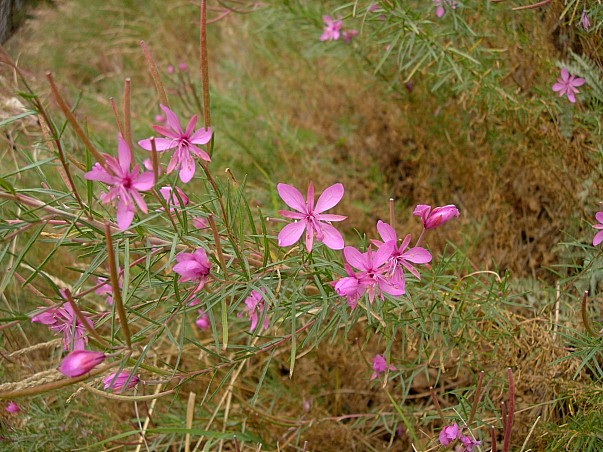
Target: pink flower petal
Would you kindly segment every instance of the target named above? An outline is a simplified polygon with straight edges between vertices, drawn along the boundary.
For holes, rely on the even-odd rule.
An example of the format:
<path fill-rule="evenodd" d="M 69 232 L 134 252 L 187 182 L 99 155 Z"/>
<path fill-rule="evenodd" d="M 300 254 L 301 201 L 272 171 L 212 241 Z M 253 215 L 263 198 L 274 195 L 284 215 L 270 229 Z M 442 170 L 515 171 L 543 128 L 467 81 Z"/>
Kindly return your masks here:
<path fill-rule="evenodd" d="M 122 200 L 118 203 L 117 214 L 117 223 L 120 230 L 124 231 L 128 229 L 132 222 L 135 214 L 133 207 Z"/>
<path fill-rule="evenodd" d="M 141 174 L 134 179 L 132 183 L 133 188 L 139 191 L 147 191 L 152 189 L 154 185 L 155 181 L 154 180 L 154 176 L 152 172 L 147 172 Z"/>
<path fill-rule="evenodd" d="M 324 235 L 322 241 L 325 245 L 331 249 L 335 250 L 339 250 L 344 248 L 344 240 L 342 236 L 339 231 L 332 226 L 328 224 L 323 224 L 321 225 Z"/>
<path fill-rule="evenodd" d="M 380 220 L 379 220 L 377 224 L 377 229 L 384 243 L 385 242 L 392 241 L 397 242 L 397 235 L 394 229 L 388 224 Z"/>
<path fill-rule="evenodd" d="M 128 173 L 131 165 L 132 155 L 131 151 L 129 147 L 121 135 L 118 135 L 118 153 L 119 163 L 122 170 L 124 173 Z"/>
<path fill-rule="evenodd" d="M 194 143 L 195 144 L 202 145 L 206 144 L 211 140 L 212 136 L 212 130 L 211 128 L 207 129 L 201 128 L 200 129 L 196 131 L 193 135 L 190 136 L 190 142 Z"/>
<path fill-rule="evenodd" d="M 327 188 L 320 196 L 318 200 L 314 209 L 315 212 L 318 213 L 328 210 L 338 204 L 342 198 L 344 194 L 344 188 L 341 183 L 337 183 Z"/>
<path fill-rule="evenodd" d="M 176 132 L 180 135 L 184 134 L 183 133 L 178 119 L 175 113 L 167 107 L 163 105 L 159 105 L 165 113 L 166 115 L 167 120 L 167 124 Z"/>
<path fill-rule="evenodd" d="M 306 212 L 306 204 L 304 199 L 301 193 L 294 187 L 290 185 L 282 183 L 277 184 L 277 190 L 280 196 L 287 205 L 297 211 L 304 213 Z"/>
<path fill-rule="evenodd" d="M 288 224 L 282 229 L 278 235 L 278 245 L 283 247 L 292 245 L 298 241 L 303 233 L 306 227 L 306 223 L 302 221 L 297 222 Z"/>

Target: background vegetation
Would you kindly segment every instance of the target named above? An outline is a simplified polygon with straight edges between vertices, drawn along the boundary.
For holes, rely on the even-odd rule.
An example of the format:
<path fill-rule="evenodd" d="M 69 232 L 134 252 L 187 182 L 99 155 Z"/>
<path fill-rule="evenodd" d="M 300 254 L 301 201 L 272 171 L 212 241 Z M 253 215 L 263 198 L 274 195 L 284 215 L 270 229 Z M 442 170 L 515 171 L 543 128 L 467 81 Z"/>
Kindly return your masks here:
<path fill-rule="evenodd" d="M 20 417 L 1 415 L 3 443 L 17 450 L 137 447 L 137 432 L 148 416 L 153 422 L 145 446 L 151 450 L 179 450 L 187 445 L 185 422 L 188 392 L 197 392 L 193 441 L 200 450 L 235 450 L 230 434 L 237 433 L 242 450 L 303 450 L 366 450 L 435 450 L 441 424 L 428 388 L 433 386 L 449 419 L 468 419 L 479 373 L 484 370 L 486 390 L 474 426 L 488 451 L 491 424 L 502 439 L 500 401 L 508 399 L 507 367 L 512 367 L 517 382 L 513 450 L 599 450 L 603 448 L 602 338 L 585 332 L 580 310 L 583 290 L 591 290 L 587 316 L 601 329 L 600 253 L 591 246 L 594 216 L 601 198 L 603 115 L 603 7 L 598 1 L 553 2 L 540 8 L 514 11 L 519 2 L 466 2 L 437 19 L 433 2 L 382 0 L 376 13 L 368 10 L 369 2 L 284 1 L 211 3 L 216 18 L 225 5 L 238 10 L 209 26 L 210 80 L 216 148 L 211 164 L 215 175 L 226 182 L 226 167 L 245 185 L 249 205 L 274 214 L 281 207 L 275 183 L 284 181 L 303 188 L 311 179 L 320 189 L 341 181 L 347 192 L 337 211 L 348 215 L 346 238 L 359 243 L 380 219 L 388 219 L 388 198 L 395 198 L 397 229 L 418 235 L 421 227 L 410 213 L 415 204 L 457 204 L 462 216 L 427 239 L 434 258 L 432 268 L 409 288 L 410 303 L 379 314 L 403 319 L 391 326 L 335 308 L 338 325 L 318 340 L 301 340 L 293 370 L 289 343 L 181 386 L 176 396 L 137 404 L 98 397 L 74 388 L 25 400 Z M 198 113 L 194 97 L 186 92 L 189 81 L 200 91 L 198 53 L 198 7 L 191 1 L 71 1 L 51 2 L 39 7 L 6 48 L 52 111 L 43 72 L 51 71 L 100 148 L 114 150 L 116 128 L 108 97 L 121 95 L 125 76 L 132 80 L 133 136 L 145 138 L 160 107 L 138 43 L 143 39 L 151 46 L 172 100 L 181 112 Z M 3 286 L 2 382 L 15 381 L 57 365 L 60 354 L 56 342 L 33 348 L 48 339 L 27 317 L 40 303 L 24 287 Z M 2 168 L 16 168 L 28 163 L 21 149 L 39 146 L 35 121 L 29 118 L 3 126 Z M 176 350 L 166 338 L 163 361 L 177 360 L 181 370 L 215 366 L 215 358 L 193 347 Z M 587 79 L 574 105 L 550 90 L 562 66 Z M 360 31 L 350 42 L 320 42 L 323 13 L 343 18 L 345 26 Z M 75 262 L 68 253 L 55 253 L 45 267 L 48 279 L 71 280 L 85 262 Z M 19 113 L 13 94 L 23 89 L 8 66 L 2 69 L 3 120 Z M 400 372 L 388 382 L 369 382 L 372 356 L 385 350 Z M 37 243 L 28 257 L 33 264 L 43 261 L 53 244 Z M 67 131 L 63 138 L 76 159 L 86 160 L 80 144 Z M 588 9 L 592 26 L 588 32 L 579 27 L 582 8 Z M 168 73 L 167 67 L 185 61 L 188 70 Z M 197 335 L 204 345 L 213 339 Z M 279 229 L 268 223 L 271 235 Z"/>

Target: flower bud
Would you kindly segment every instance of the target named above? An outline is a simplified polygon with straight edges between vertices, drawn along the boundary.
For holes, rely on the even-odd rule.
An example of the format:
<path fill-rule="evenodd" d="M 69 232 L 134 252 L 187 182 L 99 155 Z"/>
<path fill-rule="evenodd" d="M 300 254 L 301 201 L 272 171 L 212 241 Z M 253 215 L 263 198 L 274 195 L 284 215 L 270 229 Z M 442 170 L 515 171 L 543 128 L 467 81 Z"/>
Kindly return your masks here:
<path fill-rule="evenodd" d="M 78 377 L 90 371 L 105 360 L 105 354 L 101 352 L 97 352 L 84 350 L 75 350 L 68 354 L 63 360 L 59 368 L 60 372 L 69 377 Z"/>
<path fill-rule="evenodd" d="M 433 229 L 447 222 L 453 218 L 459 216 L 459 210 L 453 205 L 448 205 L 431 209 L 431 206 L 427 205 L 417 205 L 413 213 L 413 215 L 421 217 L 425 229 Z"/>
<path fill-rule="evenodd" d="M 122 370 L 122 371 L 118 373 L 116 372 L 109 375 L 103 379 L 104 387 L 105 391 L 110 389 L 114 392 L 117 393 L 134 387 L 138 384 L 140 380 L 138 376 L 132 374 L 126 370 Z"/>
<path fill-rule="evenodd" d="M 15 403 L 16 402 L 10 401 L 5 408 L 6 412 L 13 414 L 18 412 L 20 411 L 20 407 Z"/>

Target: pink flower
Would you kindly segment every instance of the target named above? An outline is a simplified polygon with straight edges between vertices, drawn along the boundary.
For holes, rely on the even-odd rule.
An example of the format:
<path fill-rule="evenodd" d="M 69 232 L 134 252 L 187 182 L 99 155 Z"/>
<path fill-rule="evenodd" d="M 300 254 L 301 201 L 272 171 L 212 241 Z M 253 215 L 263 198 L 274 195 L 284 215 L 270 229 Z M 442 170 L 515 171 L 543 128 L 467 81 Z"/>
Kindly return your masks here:
<path fill-rule="evenodd" d="M 197 217 L 192 219 L 192 225 L 198 229 L 204 229 L 208 227 L 209 223 L 207 219 L 203 217 Z"/>
<path fill-rule="evenodd" d="M 185 131 L 182 130 L 178 118 L 174 112 L 165 106 L 160 105 L 167 117 L 167 127 L 157 125 L 152 128 L 166 138 L 156 138 L 155 141 L 156 150 L 160 152 L 176 148 L 168 165 L 167 173 L 171 173 L 175 168 L 180 168 L 179 175 L 182 182 L 187 183 L 192 179 L 195 173 L 195 162 L 193 155 L 207 162 L 211 160 L 209 155 L 197 146 L 206 144 L 211 140 L 212 134 L 211 128 L 207 129 L 202 128 L 193 132 L 198 117 L 194 116 L 190 119 Z M 137 142 L 143 149 L 152 150 L 150 139 L 147 139 Z"/>
<path fill-rule="evenodd" d="M 379 375 L 387 370 L 394 371 L 398 369 L 395 366 L 391 365 L 388 366 L 385 358 L 382 355 L 378 354 L 373 358 L 373 373 L 370 379 L 372 380 L 376 379 Z"/>
<path fill-rule="evenodd" d="M 340 30 L 342 26 L 342 19 L 334 20 L 328 15 L 324 15 L 323 18 L 325 25 L 323 32 L 320 38 L 321 41 L 334 40 L 338 40 L 340 36 Z"/>
<path fill-rule="evenodd" d="M 175 194 L 171 186 L 164 186 L 159 190 L 162 196 L 166 202 L 170 210 L 170 212 L 174 212 L 174 207 L 180 208 L 184 207 L 189 204 L 189 198 L 185 194 L 179 187 L 175 187 Z"/>
<path fill-rule="evenodd" d="M 97 277 L 97 284 L 104 283 L 102 286 L 95 290 L 95 294 L 100 295 L 106 295 L 106 300 L 107 304 L 112 305 L 113 303 L 113 290 L 111 282 L 107 278 L 103 277 Z M 123 285 L 123 275 L 120 275 L 118 284 L 121 289 Z M 119 273 L 119 267 L 118 270 Z"/>
<path fill-rule="evenodd" d="M 389 269 L 388 272 L 391 276 L 391 283 L 405 291 L 405 278 L 403 272 L 403 267 L 420 280 L 420 274 L 412 264 L 424 264 L 430 262 L 432 258 L 431 254 L 425 248 L 419 247 L 414 247 L 406 250 L 411 240 L 411 235 L 406 236 L 399 247 L 397 247 L 398 240 L 396 232 L 390 225 L 379 220 L 377 224 L 377 229 L 382 239 L 385 243 L 390 242 L 394 242 L 394 248 L 388 260 Z M 382 246 L 381 242 L 376 241 L 372 241 L 375 245 Z"/>
<path fill-rule="evenodd" d="M 464 435 L 459 438 L 461 442 L 464 447 L 461 452 L 471 452 L 473 451 L 473 447 L 481 445 L 481 441 L 478 441 L 469 436 L 465 435 Z"/>
<path fill-rule="evenodd" d="M 298 241 L 306 229 L 305 245 L 308 252 L 312 250 L 314 236 L 328 247 L 336 250 L 344 248 L 344 241 L 341 235 L 330 223 L 334 221 L 342 221 L 348 217 L 344 216 L 322 213 L 338 204 L 344 193 L 344 186 L 340 183 L 334 184 L 326 189 L 319 197 L 315 206 L 314 203 L 314 186 L 310 183 L 307 192 L 307 201 L 297 189 L 287 184 L 279 183 L 277 189 L 283 201 L 297 212 L 281 210 L 279 212 L 283 217 L 298 220 L 285 226 L 278 235 L 278 246 L 289 246 Z"/>
<path fill-rule="evenodd" d="M 105 392 L 110 389 L 112 392 L 117 393 L 130 389 L 134 387 L 138 384 L 140 380 L 138 376 L 126 370 L 122 370 L 122 371 L 118 373 L 116 372 L 109 375 L 103 379 L 104 387 Z"/>
<path fill-rule="evenodd" d="M 96 162 L 91 171 L 85 173 L 84 177 L 89 180 L 99 181 L 111 186 L 110 190 L 99 198 L 103 204 L 117 200 L 117 222 L 120 229 L 125 231 L 130 225 L 134 217 L 136 205 L 142 212 L 147 213 L 147 206 L 138 191 L 148 191 L 154 186 L 154 177 L 152 172 L 148 172 L 139 174 L 139 166 L 135 164 L 131 171 L 132 153 L 124 139 L 119 135 L 118 140 L 118 159 L 105 154 L 106 169 Z"/>
<path fill-rule="evenodd" d="M 576 103 L 575 93 L 579 93 L 577 87 L 581 86 L 585 83 L 585 79 L 578 77 L 574 75 L 570 75 L 566 68 L 561 68 L 561 77 L 557 79 L 557 82 L 552 86 L 552 90 L 559 93 L 560 98 L 565 94 L 567 95 L 568 99 L 571 103 Z"/>
<path fill-rule="evenodd" d="M 598 246 L 602 241 L 603 243 L 603 211 L 600 211 L 595 215 L 596 219 L 599 223 L 592 226 L 594 228 L 599 230 L 593 239 L 593 246 Z"/>
<path fill-rule="evenodd" d="M 358 289 L 366 289 L 368 294 L 370 303 L 373 303 L 375 296 L 378 295 L 383 299 L 383 292 L 396 296 L 404 295 L 404 289 L 396 285 L 386 273 L 387 269 L 384 266 L 392 254 L 395 248 L 395 243 L 391 241 L 381 245 L 375 253 L 369 248 L 366 253 L 362 253 L 352 246 L 345 247 L 343 253 L 349 265 L 361 271 L 354 276 L 358 281 Z M 347 280 L 346 292 L 351 292 L 353 285 L 352 281 Z M 337 285 L 341 280 L 336 283 L 336 291 Z"/>
<path fill-rule="evenodd" d="M 206 253 L 202 248 L 198 248 L 194 253 L 181 253 L 176 256 L 177 264 L 173 266 L 173 271 L 181 275 L 180 282 L 194 281 L 198 281 L 199 285 L 196 290 L 197 291 L 201 289 L 204 286 L 206 279 L 210 272 L 211 265 Z"/>
<path fill-rule="evenodd" d="M 371 3 L 368 8 L 368 12 L 375 12 L 379 9 L 379 5 L 376 3 Z"/>
<path fill-rule="evenodd" d="M 448 205 L 431 209 L 431 206 L 427 205 L 417 205 L 413 212 L 413 215 L 421 217 L 424 229 L 433 229 L 449 221 L 453 218 L 459 216 L 459 212 L 455 205 Z"/>
<path fill-rule="evenodd" d="M 254 331 L 258 323 L 259 315 L 264 315 L 263 324 L 264 330 L 267 330 L 269 326 L 269 320 L 267 315 L 265 315 L 266 307 L 263 297 L 264 289 L 260 290 L 262 291 L 252 290 L 250 295 L 245 300 L 245 305 L 244 311 L 238 314 L 239 319 L 243 314 L 243 312 L 247 312 L 250 319 L 250 332 Z"/>
<path fill-rule="evenodd" d="M 16 413 L 20 411 L 20 407 L 15 403 L 16 402 L 10 401 L 5 408 L 5 411 L 11 414 L 12 414 Z"/>
<path fill-rule="evenodd" d="M 441 431 L 439 435 L 439 439 L 440 443 L 444 446 L 448 446 L 451 442 L 461 437 L 461 432 L 456 422 L 452 424 L 444 427 Z"/>
<path fill-rule="evenodd" d="M 436 7 L 436 15 L 438 18 L 442 17 L 445 13 L 444 5 L 448 5 L 451 9 L 456 9 L 456 4 L 454 0 L 433 0 Z"/>
<path fill-rule="evenodd" d="M 198 309 L 198 314 L 199 316 L 195 323 L 197 327 L 203 331 L 206 331 L 210 326 L 210 321 L 207 313 L 205 313 L 202 309 Z"/>
<path fill-rule="evenodd" d="M 170 74 L 174 73 L 174 69 L 173 65 L 168 65 L 167 68 L 167 72 Z"/>
<path fill-rule="evenodd" d="M 97 352 L 84 350 L 75 350 L 70 353 L 63 359 L 59 369 L 59 371 L 68 377 L 77 377 L 85 374 L 101 363 L 105 360 L 105 354 L 101 352 Z"/>
<path fill-rule="evenodd" d="M 160 123 L 162 123 L 166 121 L 166 119 L 163 115 L 159 114 L 156 114 L 154 118 L 155 122 Z"/>
<path fill-rule="evenodd" d="M 186 64 L 187 63 L 181 62 L 178 65 L 179 70 L 183 72 L 186 72 L 188 68 Z"/>
<path fill-rule="evenodd" d="M 352 267 L 348 264 L 343 264 L 348 276 L 340 279 L 331 283 L 339 296 L 346 297 L 347 305 L 353 310 L 356 306 L 358 301 L 365 291 L 367 286 L 361 283 L 357 275 L 353 271 Z"/>
<path fill-rule="evenodd" d="M 347 43 L 351 42 L 352 38 L 358 35 L 358 31 L 354 29 L 349 29 L 351 30 L 344 30 L 343 33 L 343 37 L 345 42 Z"/>
<path fill-rule="evenodd" d="M 583 29 L 588 32 L 591 25 L 589 18 L 586 12 L 586 9 L 583 9 L 580 21 L 580 23 Z"/>
<path fill-rule="evenodd" d="M 43 312 L 32 317 L 32 322 L 45 324 L 52 330 L 63 334 L 64 350 L 83 350 L 88 341 L 86 334 L 86 329 L 76 316 L 74 311 L 70 304 L 66 303 L 59 307 L 47 309 Z M 89 325 L 93 326 L 91 321 L 85 317 Z"/>

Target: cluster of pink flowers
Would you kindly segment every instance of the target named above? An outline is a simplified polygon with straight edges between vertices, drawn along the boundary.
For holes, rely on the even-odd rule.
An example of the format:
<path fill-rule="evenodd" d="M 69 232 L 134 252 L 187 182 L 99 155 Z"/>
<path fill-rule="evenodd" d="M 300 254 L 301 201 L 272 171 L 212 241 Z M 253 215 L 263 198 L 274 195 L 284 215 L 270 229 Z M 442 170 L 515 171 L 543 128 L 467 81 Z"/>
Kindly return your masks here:
<path fill-rule="evenodd" d="M 132 152 L 125 140 L 119 135 L 118 140 L 118 158 L 106 154 L 102 155 L 105 161 L 96 163 L 91 170 L 83 175 L 86 179 L 101 182 L 109 186 L 109 191 L 100 197 L 102 203 L 117 202 L 117 225 L 122 230 L 128 229 L 132 223 L 137 208 L 144 213 L 148 212 L 147 205 L 139 192 L 149 191 L 154 187 L 155 182 L 151 161 L 147 159 L 144 166 L 148 171 L 143 173 L 136 163 L 132 168 Z M 206 144 L 212 139 L 212 130 L 203 128 L 195 130 L 197 119 L 196 115 L 191 117 L 185 130 L 183 130 L 175 113 L 166 106 L 161 105 L 165 118 L 157 116 L 156 121 L 161 122 L 166 121 L 166 125 L 153 125 L 154 130 L 163 136 L 155 139 L 145 139 L 138 142 L 142 149 L 153 151 L 153 140 L 156 152 L 162 152 L 175 149 L 167 167 L 167 174 L 178 168 L 180 180 L 186 184 L 194 177 L 196 166 L 195 157 L 208 163 L 211 159 L 209 155 L 197 146 Z M 183 191 L 178 187 L 165 186 L 159 190 L 171 209 L 184 207 L 189 201 Z"/>
<path fill-rule="evenodd" d="M 371 304 L 377 295 L 383 299 L 385 293 L 394 296 L 399 296 L 405 293 L 404 269 L 419 279 L 420 275 L 413 264 L 428 264 L 432 258 L 430 253 L 424 248 L 418 246 L 410 247 L 411 236 L 407 235 L 398 246 L 397 232 L 389 225 L 380 220 L 377 224 L 377 229 L 382 241 L 375 240 L 371 241 L 376 250 L 370 246 L 364 253 L 351 246 L 345 246 L 343 237 L 330 223 L 344 220 L 346 216 L 322 213 L 338 204 L 344 193 L 343 185 L 339 183 L 326 188 L 314 205 L 314 185 L 309 183 L 306 200 L 295 187 L 281 183 L 277 185 L 277 191 L 285 203 L 296 211 L 279 210 L 283 217 L 295 220 L 284 227 L 278 235 L 278 246 L 289 246 L 297 242 L 305 231 L 305 245 L 308 252 L 312 251 L 315 238 L 330 248 L 336 250 L 342 249 L 347 263 L 343 265 L 348 275 L 332 283 L 338 295 L 346 298 L 349 306 L 354 309 L 359 299 L 366 293 Z M 453 204 L 432 209 L 430 205 L 418 205 L 412 214 L 420 217 L 423 223 L 423 231 L 437 227 L 460 215 L 458 210 Z"/>
<path fill-rule="evenodd" d="M 383 300 L 385 293 L 394 296 L 399 296 L 405 294 L 405 280 L 403 269 L 407 270 L 420 279 L 420 275 L 412 264 L 424 264 L 431 261 L 431 254 L 425 249 L 421 247 L 408 248 L 412 236 L 407 235 L 399 247 L 396 233 L 391 226 L 379 220 L 377 227 L 383 241 L 375 241 L 371 242 L 378 247 L 374 253 L 370 245 L 367 251 L 363 253 L 351 246 L 345 247 L 343 252 L 347 263 L 345 267 L 348 276 L 334 282 L 334 286 L 338 295 L 345 297 L 350 308 L 354 309 L 360 297 L 367 293 L 371 304 L 377 295 Z M 354 272 L 353 267 L 359 271 Z"/>
<path fill-rule="evenodd" d="M 358 35 L 358 31 L 354 29 L 350 29 L 342 30 L 343 25 L 343 21 L 340 19 L 334 19 L 327 15 L 323 15 L 323 20 L 325 24 L 323 32 L 319 39 L 322 41 L 339 40 L 342 36 L 347 44 L 356 36 Z"/>
<path fill-rule="evenodd" d="M 481 442 L 474 439 L 471 436 L 463 435 L 457 423 L 452 424 L 444 427 L 439 435 L 440 444 L 444 446 L 448 446 L 458 441 L 460 443 L 454 448 L 455 452 L 472 452 L 475 446 L 479 446 Z"/>

